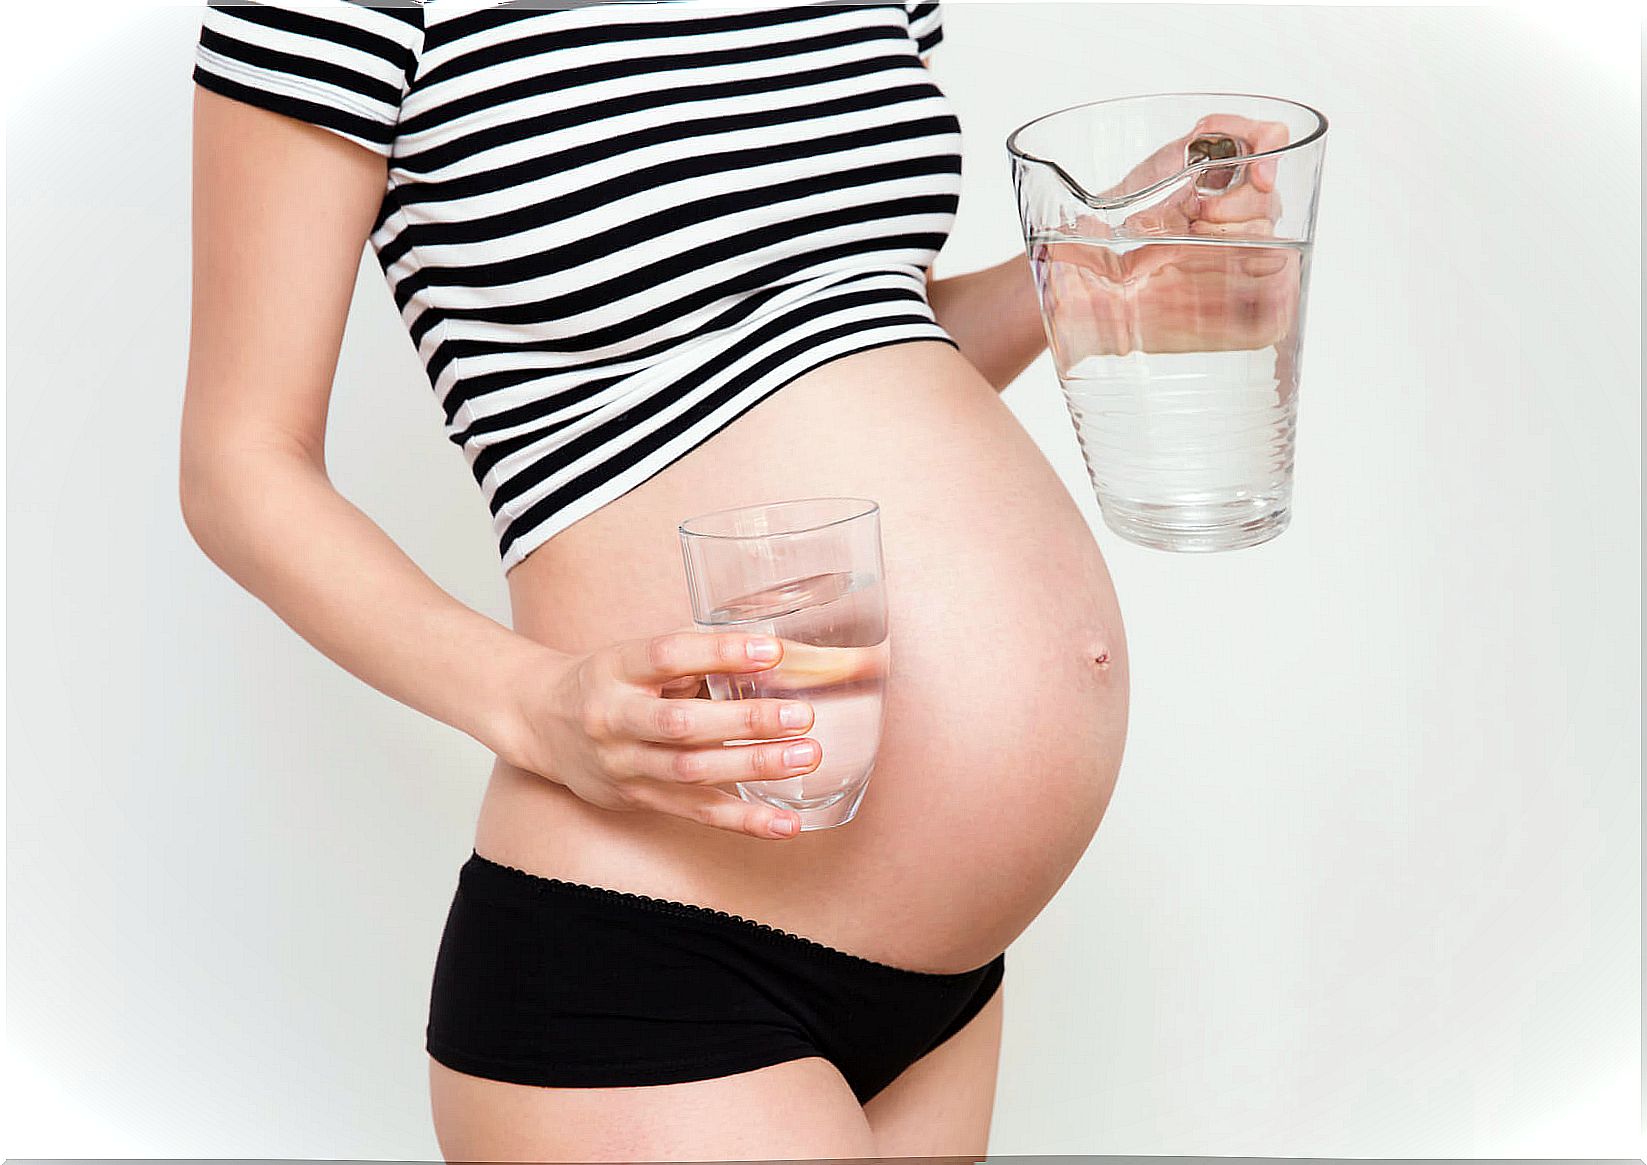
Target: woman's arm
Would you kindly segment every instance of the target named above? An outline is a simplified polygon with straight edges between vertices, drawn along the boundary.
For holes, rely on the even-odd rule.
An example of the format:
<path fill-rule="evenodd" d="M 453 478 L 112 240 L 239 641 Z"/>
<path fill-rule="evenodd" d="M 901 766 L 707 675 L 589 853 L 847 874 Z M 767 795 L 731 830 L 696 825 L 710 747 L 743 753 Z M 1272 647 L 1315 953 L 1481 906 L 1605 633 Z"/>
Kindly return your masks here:
<path fill-rule="evenodd" d="M 956 276 L 934 280 L 929 277 L 928 298 L 938 322 L 957 341 L 962 351 L 999 392 L 1012 383 L 1048 346 L 1027 255 L 1021 254 L 998 265 Z"/>
<path fill-rule="evenodd" d="M 361 257 L 385 185 L 385 158 L 313 126 L 197 88 L 194 131 L 192 325 L 181 439 L 180 499 L 187 528 L 209 558 L 320 651 L 368 685 L 503 752 L 517 726 L 505 722 L 511 678 L 568 658 L 459 603 L 427 577 L 375 523 L 334 489 L 324 463 L 325 428 L 332 381 Z"/>

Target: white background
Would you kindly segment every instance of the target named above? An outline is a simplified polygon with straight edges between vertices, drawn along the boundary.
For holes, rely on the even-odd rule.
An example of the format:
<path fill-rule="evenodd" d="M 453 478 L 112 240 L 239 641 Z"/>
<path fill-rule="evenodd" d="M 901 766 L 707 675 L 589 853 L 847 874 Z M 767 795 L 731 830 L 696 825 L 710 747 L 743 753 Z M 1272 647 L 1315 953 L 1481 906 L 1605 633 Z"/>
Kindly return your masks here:
<path fill-rule="evenodd" d="M 951 1 L 935 67 L 964 124 L 966 183 L 957 232 L 937 262 L 940 275 L 998 262 L 1019 248 L 1002 140 L 1022 120 L 1081 100 L 1177 88 L 1260 91 L 1307 100 L 1331 119 L 1303 368 L 1295 523 L 1277 542 L 1231 555 L 1175 556 L 1134 548 L 1103 529 L 1049 362 L 1040 360 L 1005 395 L 1091 519 L 1120 591 L 1133 658 L 1133 719 L 1122 780 L 1098 838 L 1053 904 L 1014 945 L 993 1152 L 1368 1156 L 1636 1156 L 1640 1146 L 1640 771 L 1639 26 L 1584 10 L 1006 4 Z M 368 689 L 315 651 L 199 554 L 176 510 L 176 445 L 188 333 L 190 75 L 197 9 L 34 5 L 13 45 L 7 234 L 8 800 L 8 1156 L 438 1157 L 426 1107 L 422 1037 L 432 958 L 489 763 L 480 746 Z M 454 595 L 502 620 L 508 607 L 483 503 L 439 415 L 376 267 L 366 261 L 339 369 L 329 458 L 336 483 Z"/>

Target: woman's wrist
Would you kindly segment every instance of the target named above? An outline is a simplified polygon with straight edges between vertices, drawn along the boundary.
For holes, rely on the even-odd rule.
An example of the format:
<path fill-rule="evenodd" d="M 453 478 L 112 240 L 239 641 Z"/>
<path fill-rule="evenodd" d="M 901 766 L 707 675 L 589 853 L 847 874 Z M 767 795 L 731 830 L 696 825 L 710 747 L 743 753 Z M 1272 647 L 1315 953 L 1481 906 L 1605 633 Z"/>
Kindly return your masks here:
<path fill-rule="evenodd" d="M 928 282 L 928 299 L 938 323 L 955 339 L 961 350 L 998 392 L 1006 387 L 1045 350 L 1047 343 L 1028 255 L 1022 253 L 991 267 Z"/>
<path fill-rule="evenodd" d="M 1033 269 L 1025 252 L 1021 251 L 1013 257 L 994 268 L 1000 285 L 998 300 L 1002 306 L 1002 325 L 1005 338 L 1005 363 L 1008 369 L 1001 387 L 1005 388 L 1048 348 L 1048 343 Z"/>
<path fill-rule="evenodd" d="M 500 642 L 477 706 L 476 728 L 469 732 L 507 764 L 548 776 L 554 762 L 546 742 L 552 738 L 556 712 L 555 693 L 573 657 L 510 630 L 508 641 Z"/>

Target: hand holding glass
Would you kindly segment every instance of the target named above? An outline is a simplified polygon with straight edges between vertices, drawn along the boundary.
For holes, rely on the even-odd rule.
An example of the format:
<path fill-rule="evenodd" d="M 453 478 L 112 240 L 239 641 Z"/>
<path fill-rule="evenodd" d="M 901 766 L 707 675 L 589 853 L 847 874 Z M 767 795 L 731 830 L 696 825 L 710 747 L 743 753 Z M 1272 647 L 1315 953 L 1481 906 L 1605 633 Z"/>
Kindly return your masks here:
<path fill-rule="evenodd" d="M 882 733 L 884 688 L 891 655 L 877 504 L 864 498 L 819 498 L 739 507 L 691 518 L 678 526 L 695 626 L 704 631 L 725 630 L 769 634 L 782 640 L 783 656 L 775 666 L 751 673 L 706 675 L 705 680 L 712 699 L 780 698 L 810 702 L 816 716 L 808 736 L 822 747 L 818 767 L 797 777 L 737 783 L 740 798 L 797 812 L 804 831 L 844 825 L 855 816 L 865 794 Z M 727 747 L 746 747 L 745 742 L 727 741 Z"/>

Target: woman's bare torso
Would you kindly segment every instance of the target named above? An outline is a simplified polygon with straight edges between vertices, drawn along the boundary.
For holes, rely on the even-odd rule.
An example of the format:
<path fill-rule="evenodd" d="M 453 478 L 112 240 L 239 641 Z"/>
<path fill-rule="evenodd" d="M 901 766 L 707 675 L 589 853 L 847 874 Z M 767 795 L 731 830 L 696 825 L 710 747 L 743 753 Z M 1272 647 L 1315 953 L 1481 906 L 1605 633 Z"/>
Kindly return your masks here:
<path fill-rule="evenodd" d="M 1128 665 L 1119 609 L 1106 566 L 1084 519 L 1045 459 L 990 385 L 958 351 L 940 342 L 913 342 L 873 349 L 829 362 L 776 392 L 667 469 L 554 537 L 508 574 L 515 630 L 561 651 L 580 654 L 617 641 L 692 626 L 675 524 L 690 515 L 731 506 L 809 496 L 852 495 L 879 502 L 892 644 L 883 734 L 870 785 L 855 820 L 842 827 L 764 841 L 657 813 L 609 811 L 590 805 L 551 780 L 497 761 L 482 804 L 474 847 L 488 858 L 543 875 L 711 906 L 895 965 L 930 971 L 970 970 L 1006 948 L 1060 887 L 1092 838 L 1107 805 L 1120 764 L 1127 718 Z"/>

